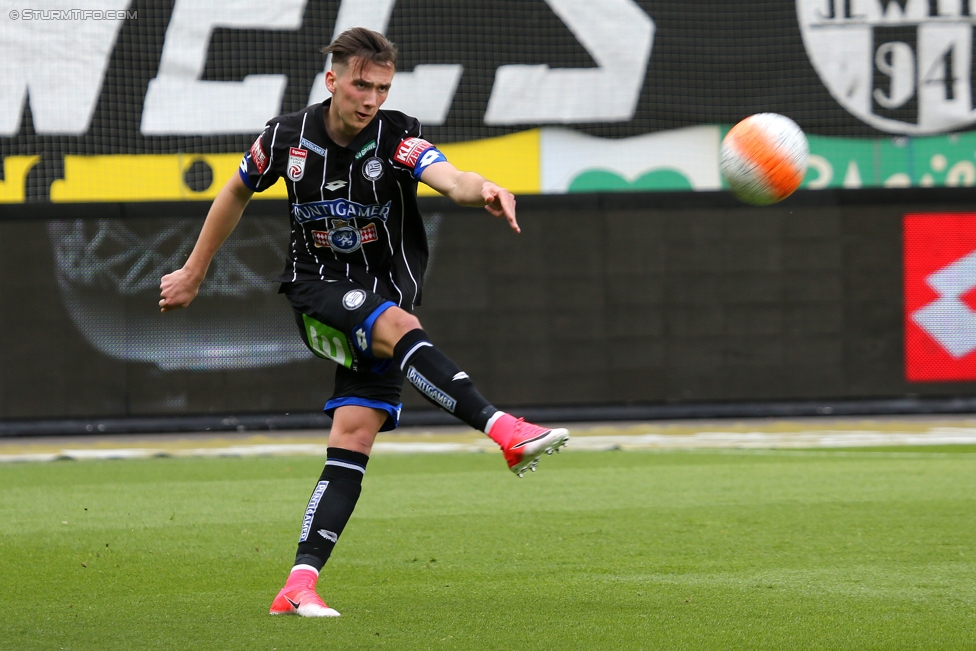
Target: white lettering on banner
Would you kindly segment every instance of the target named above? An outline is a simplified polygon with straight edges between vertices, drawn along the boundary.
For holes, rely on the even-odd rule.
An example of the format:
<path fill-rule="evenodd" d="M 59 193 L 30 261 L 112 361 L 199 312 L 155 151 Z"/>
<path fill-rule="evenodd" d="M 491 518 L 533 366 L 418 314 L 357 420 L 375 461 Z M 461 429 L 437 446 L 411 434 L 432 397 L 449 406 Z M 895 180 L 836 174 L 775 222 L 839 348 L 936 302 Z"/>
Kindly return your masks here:
<path fill-rule="evenodd" d="M 502 125 L 537 123 L 565 123 L 625 121 L 633 119 L 652 49 L 655 27 L 653 20 L 632 0 L 545 0 L 600 66 L 594 69 L 550 69 L 548 65 L 509 65 L 498 67 L 485 118 L 485 124 Z"/>
<path fill-rule="evenodd" d="M 205 67 L 211 34 L 215 27 L 296 30 L 301 26 L 306 0 L 281 0 L 273 4 L 260 0 L 176 0 L 167 30 L 158 73 L 147 88 L 140 132 L 145 135 L 259 133 L 266 121 L 279 113 L 288 77 L 284 75 L 248 75 L 240 82 L 199 80 Z"/>
<path fill-rule="evenodd" d="M 938 133 L 964 128 L 976 122 L 976 96 L 972 82 L 974 71 L 973 25 L 976 12 L 976 0 L 797 0 L 798 20 L 806 51 L 821 80 L 836 101 L 848 111 L 875 128 L 892 133 L 920 135 Z"/>
<path fill-rule="evenodd" d="M 459 82 L 463 72 L 463 66 L 459 64 L 417 65 L 412 72 L 397 72 L 384 108 L 398 110 L 415 117 L 426 125 L 439 125 L 445 122 Z M 382 33 L 386 32 L 396 0 L 343 0 L 340 6 L 333 34 L 333 39 L 347 29 L 360 26 Z M 321 102 L 330 97 L 325 85 L 324 72 L 316 75 L 308 100 L 309 105 Z M 329 70 L 331 66 L 331 54 L 326 60 L 324 70 Z"/>
<path fill-rule="evenodd" d="M 95 109 L 110 56 L 123 20 L 107 20 L 58 21 L 52 20 L 8 20 L 8 13 L 22 9 L 26 3 L 4 0 L 0 4 L 0 112 L 0 136 L 13 136 L 19 133 L 24 104 L 28 94 L 35 133 L 43 135 L 83 135 L 88 129 Z M 47 10 L 81 10 L 123 11 L 129 8 L 129 0 L 57 0 L 43 3 Z"/>

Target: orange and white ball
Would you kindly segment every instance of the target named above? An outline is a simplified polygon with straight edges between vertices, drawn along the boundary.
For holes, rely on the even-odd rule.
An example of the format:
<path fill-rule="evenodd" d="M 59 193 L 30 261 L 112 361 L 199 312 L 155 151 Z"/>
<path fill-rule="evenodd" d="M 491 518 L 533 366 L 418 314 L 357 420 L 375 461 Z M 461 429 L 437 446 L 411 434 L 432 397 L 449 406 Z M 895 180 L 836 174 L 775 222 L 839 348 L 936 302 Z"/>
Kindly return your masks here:
<path fill-rule="evenodd" d="M 723 140 L 720 155 L 720 172 L 731 190 L 742 202 L 758 205 L 769 205 L 785 199 L 799 187 L 805 177 L 809 152 L 809 147 L 805 134 L 793 120 L 775 113 L 762 113 L 747 117 L 732 128 Z"/>

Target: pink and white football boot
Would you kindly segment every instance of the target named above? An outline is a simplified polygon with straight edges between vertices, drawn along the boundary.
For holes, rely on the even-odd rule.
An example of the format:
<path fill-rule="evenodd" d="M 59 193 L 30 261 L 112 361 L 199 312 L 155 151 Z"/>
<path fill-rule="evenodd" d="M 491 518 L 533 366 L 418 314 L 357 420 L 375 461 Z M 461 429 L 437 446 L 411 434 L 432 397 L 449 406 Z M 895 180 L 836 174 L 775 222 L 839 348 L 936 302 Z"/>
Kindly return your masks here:
<path fill-rule="evenodd" d="M 319 573 L 312 567 L 299 565 L 293 569 L 285 585 L 278 594 L 271 605 L 270 615 L 296 614 L 303 617 L 339 617 L 340 613 L 329 607 L 317 594 L 314 587 Z"/>
<path fill-rule="evenodd" d="M 503 413 L 489 427 L 488 435 L 500 446 L 510 469 L 520 477 L 528 470 L 535 471 L 540 457 L 544 454 L 550 455 L 566 445 L 569 439 L 569 431 L 563 428 L 547 429 Z"/>

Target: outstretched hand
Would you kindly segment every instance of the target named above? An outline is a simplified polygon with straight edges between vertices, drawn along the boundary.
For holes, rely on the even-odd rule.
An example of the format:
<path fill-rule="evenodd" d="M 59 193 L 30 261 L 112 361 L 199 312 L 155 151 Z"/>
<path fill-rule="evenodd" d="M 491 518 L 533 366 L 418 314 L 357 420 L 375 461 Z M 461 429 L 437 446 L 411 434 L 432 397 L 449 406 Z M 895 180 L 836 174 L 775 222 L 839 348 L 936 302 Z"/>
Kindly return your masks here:
<path fill-rule="evenodd" d="M 520 234 L 521 231 L 516 219 L 515 210 L 516 201 L 514 195 L 508 190 L 488 181 L 483 184 L 482 189 L 482 197 L 485 203 L 485 209 L 495 217 L 505 218 L 513 231 Z"/>
<path fill-rule="evenodd" d="M 160 285 L 160 299 L 159 304 L 161 313 L 187 307 L 197 295 L 201 281 L 184 268 L 162 277 Z"/>

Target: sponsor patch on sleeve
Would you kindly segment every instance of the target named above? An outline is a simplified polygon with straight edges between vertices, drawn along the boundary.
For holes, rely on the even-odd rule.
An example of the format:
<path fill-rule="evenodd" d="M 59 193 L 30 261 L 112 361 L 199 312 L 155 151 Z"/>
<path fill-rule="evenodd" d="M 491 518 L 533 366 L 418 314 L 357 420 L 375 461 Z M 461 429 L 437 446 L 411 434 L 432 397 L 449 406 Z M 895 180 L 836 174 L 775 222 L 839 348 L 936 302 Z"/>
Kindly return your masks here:
<path fill-rule="evenodd" d="M 394 156 L 394 160 L 413 170 L 424 152 L 434 147 L 432 143 L 423 139 L 414 137 L 410 137 L 403 140 L 398 147 Z"/>
<path fill-rule="evenodd" d="M 261 136 L 259 136 L 252 145 L 249 151 L 252 159 L 259 174 L 264 174 L 268 166 L 268 159 L 263 149 L 261 141 Z"/>

